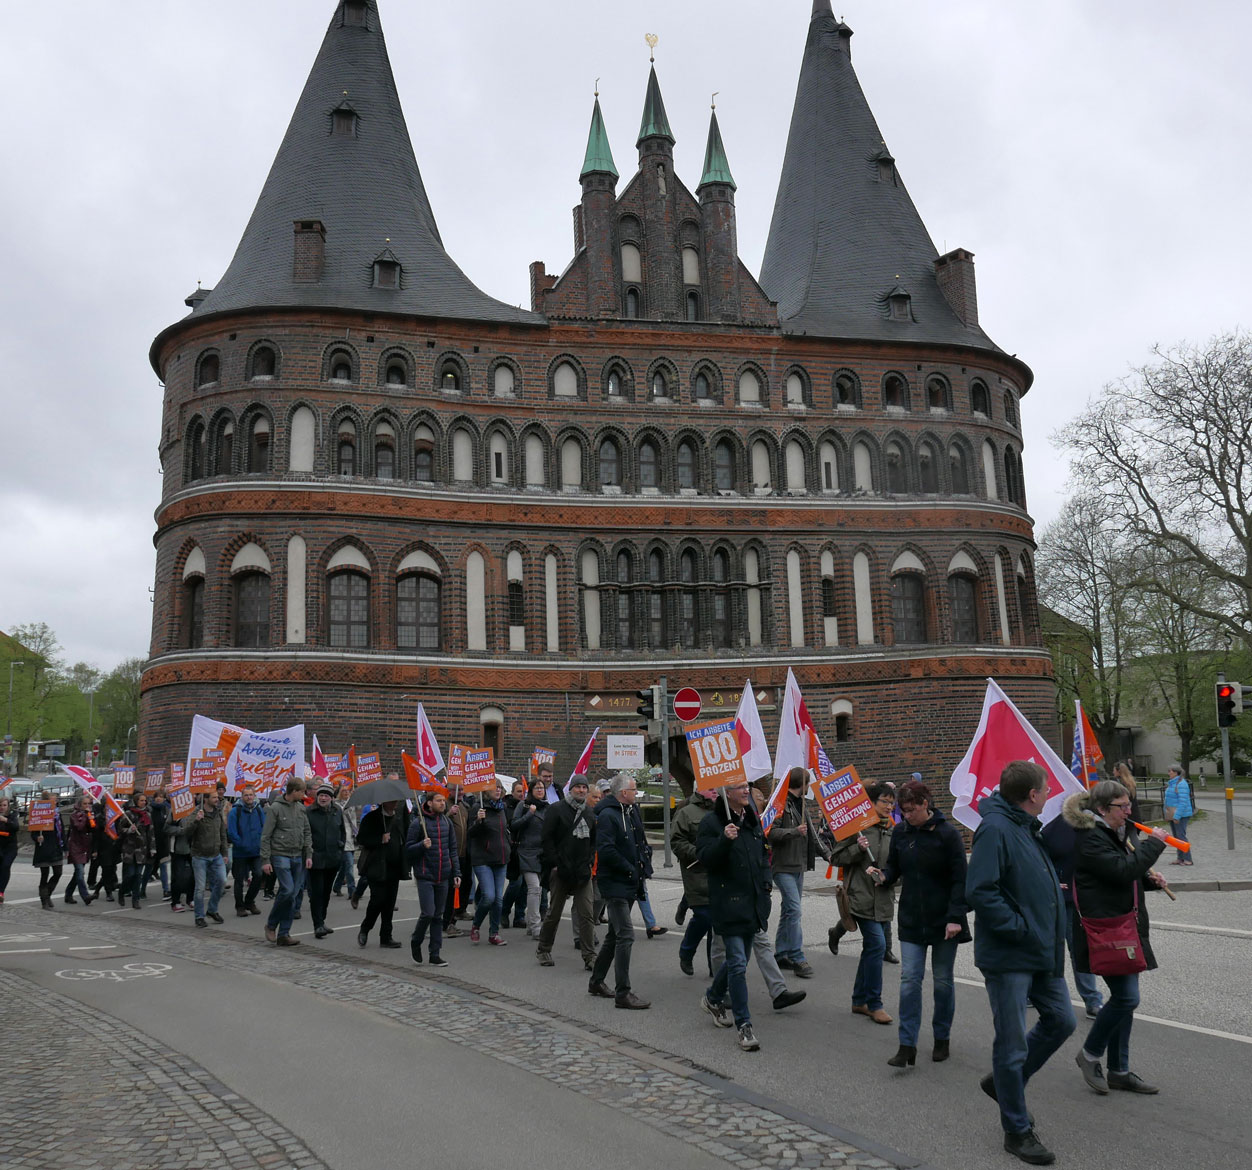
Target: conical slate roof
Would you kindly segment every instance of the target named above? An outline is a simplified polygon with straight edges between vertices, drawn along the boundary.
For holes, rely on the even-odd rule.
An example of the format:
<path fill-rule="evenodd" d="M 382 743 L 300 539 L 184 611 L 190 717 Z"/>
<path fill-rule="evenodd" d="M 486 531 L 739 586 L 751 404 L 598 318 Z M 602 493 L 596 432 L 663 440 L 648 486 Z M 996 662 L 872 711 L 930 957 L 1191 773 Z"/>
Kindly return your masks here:
<path fill-rule="evenodd" d="M 589 132 L 586 152 L 580 178 L 593 173 L 607 173 L 615 178 L 619 177 L 613 158 L 597 95 L 595 100 Z"/>
<path fill-rule="evenodd" d="M 444 250 L 416 160 L 396 88 L 375 0 L 366 0 L 364 24 L 352 23 L 339 3 L 253 213 L 230 265 L 217 286 L 194 307 L 193 316 L 252 308 L 303 307 L 338 308 L 486 321 L 541 322 L 541 317 L 495 300 L 477 288 Z M 321 280 L 298 282 L 293 279 L 293 223 L 320 220 L 325 228 L 325 256 Z M 399 289 L 374 287 L 374 260 L 388 248 L 402 266 Z M 355 133 L 332 134 L 334 111 L 356 115 Z"/>
<path fill-rule="evenodd" d="M 980 328 L 963 325 L 944 297 L 934 273 L 937 251 L 899 176 L 853 69 L 850 54 L 851 29 L 833 17 L 829 0 L 815 0 L 777 197 L 759 281 L 770 298 L 776 300 L 784 332 L 843 338 L 911 340 L 997 348 Z M 907 287 L 912 298 L 907 319 L 892 319 L 887 297 L 898 284 Z"/>
<path fill-rule="evenodd" d="M 702 176 L 697 189 L 709 184 L 719 183 L 728 185 L 735 190 L 736 185 L 731 174 L 715 111 L 711 115 L 710 125 Z"/>
<path fill-rule="evenodd" d="M 650 137 L 663 137 L 673 144 L 675 139 L 669 123 L 661 94 L 654 64 L 650 71 L 637 146 Z"/>

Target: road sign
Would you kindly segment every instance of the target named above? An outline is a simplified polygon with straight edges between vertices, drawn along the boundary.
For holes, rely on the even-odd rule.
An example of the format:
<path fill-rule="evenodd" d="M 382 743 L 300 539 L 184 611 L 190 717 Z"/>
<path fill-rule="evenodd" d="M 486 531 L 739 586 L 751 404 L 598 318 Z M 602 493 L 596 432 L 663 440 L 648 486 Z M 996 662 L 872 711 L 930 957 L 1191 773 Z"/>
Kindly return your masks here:
<path fill-rule="evenodd" d="M 683 687 L 675 694 L 673 702 L 674 713 L 678 719 L 684 722 L 692 722 L 700 716 L 702 705 L 701 697 L 698 691 L 690 687 Z"/>

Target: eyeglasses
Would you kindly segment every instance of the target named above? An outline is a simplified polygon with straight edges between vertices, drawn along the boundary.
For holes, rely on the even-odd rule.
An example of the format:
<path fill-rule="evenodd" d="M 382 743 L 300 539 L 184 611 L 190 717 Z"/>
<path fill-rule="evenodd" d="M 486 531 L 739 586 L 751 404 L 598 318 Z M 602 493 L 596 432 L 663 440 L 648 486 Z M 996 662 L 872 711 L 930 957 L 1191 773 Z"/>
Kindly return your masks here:
<path fill-rule="evenodd" d="M 1112 802 L 1109 807 L 1113 808 L 1128 809 L 1132 807 L 1129 801 Z"/>

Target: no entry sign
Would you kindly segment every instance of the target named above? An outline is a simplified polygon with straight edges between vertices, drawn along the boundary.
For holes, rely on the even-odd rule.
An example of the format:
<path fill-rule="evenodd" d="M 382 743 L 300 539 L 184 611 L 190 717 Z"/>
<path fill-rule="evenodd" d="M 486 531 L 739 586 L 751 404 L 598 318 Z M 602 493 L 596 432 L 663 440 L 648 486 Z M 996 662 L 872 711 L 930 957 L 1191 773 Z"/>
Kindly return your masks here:
<path fill-rule="evenodd" d="M 673 706 L 676 717 L 683 722 L 691 722 L 698 718 L 701 712 L 702 702 L 699 692 L 690 687 L 683 687 L 674 695 Z"/>

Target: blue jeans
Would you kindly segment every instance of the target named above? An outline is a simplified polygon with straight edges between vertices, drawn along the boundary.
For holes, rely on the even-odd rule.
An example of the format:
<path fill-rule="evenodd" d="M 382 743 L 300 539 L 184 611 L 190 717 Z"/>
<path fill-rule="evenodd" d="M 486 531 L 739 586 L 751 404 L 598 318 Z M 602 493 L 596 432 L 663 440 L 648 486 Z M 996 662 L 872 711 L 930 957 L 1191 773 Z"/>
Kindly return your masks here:
<path fill-rule="evenodd" d="M 71 895 L 76 885 L 85 904 L 91 901 L 91 895 L 86 880 L 87 863 L 73 863 L 73 874 L 67 888 L 67 897 Z"/>
<path fill-rule="evenodd" d="M 355 893 L 356 885 L 354 869 L 353 853 L 349 850 L 345 849 L 341 859 L 339 870 L 332 887 L 333 892 L 338 893 L 346 884 L 350 898 Z"/>
<path fill-rule="evenodd" d="M 286 937 L 290 932 L 296 896 L 304 890 L 305 868 L 303 860 L 300 856 L 291 857 L 275 855 L 269 859 L 278 883 L 278 887 L 267 922 L 267 927 L 276 928 L 279 937 Z"/>
<path fill-rule="evenodd" d="M 193 855 L 191 859 L 195 884 L 194 903 L 194 914 L 197 919 L 205 917 L 205 889 L 209 885 L 208 913 L 216 913 L 225 886 L 226 874 L 225 858 L 220 855 L 209 857 L 199 857 Z"/>
<path fill-rule="evenodd" d="M 1138 973 L 1128 975 L 1103 977 L 1110 990 L 1110 998 L 1101 1009 L 1088 1034 L 1083 1046 L 1084 1051 L 1089 1057 L 1098 1058 L 1104 1056 L 1107 1050 L 1107 1072 L 1129 1073 L 1129 1042 L 1135 1011 L 1140 1001 Z"/>
<path fill-rule="evenodd" d="M 747 955 L 753 944 L 753 935 L 720 935 L 725 949 L 725 958 L 716 973 L 706 995 L 710 1003 L 717 1005 L 724 1004 L 728 993 L 736 1027 L 750 1022 L 746 976 Z"/>
<path fill-rule="evenodd" d="M 445 904 L 451 882 L 447 880 L 438 883 L 417 879 L 416 883 L 419 900 L 419 916 L 411 938 L 411 947 L 420 947 L 429 933 L 430 945 L 429 956 L 432 960 L 440 956 L 442 944 L 442 922 Z"/>
<path fill-rule="evenodd" d="M 478 927 L 490 913 L 489 936 L 498 936 L 500 931 L 503 898 L 506 885 L 506 866 L 475 865 L 473 869 L 478 888 L 473 921 L 473 927 Z"/>
<path fill-rule="evenodd" d="M 647 930 L 655 930 L 657 923 L 648 899 L 645 886 L 644 892 L 644 896 L 637 901 Z"/>
<path fill-rule="evenodd" d="M 775 873 L 772 878 L 781 895 L 781 908 L 775 940 L 775 954 L 778 959 L 798 963 L 804 961 L 801 918 L 801 902 L 804 878 L 804 874 Z"/>
<path fill-rule="evenodd" d="M 1074 931 L 1079 928 L 1075 909 L 1072 901 L 1067 903 L 1067 943 L 1076 987 L 1083 1002 L 1088 1011 L 1098 1012 L 1104 1003 L 1095 976 L 1077 970 L 1074 946 Z"/>
<path fill-rule="evenodd" d="M 1189 817 L 1184 817 L 1171 821 L 1171 835 L 1183 841 L 1187 841 L 1187 827 L 1191 818 Z M 1189 860 L 1191 856 L 1190 852 L 1185 852 L 1178 849 L 1177 854 L 1177 860 Z"/>
<path fill-rule="evenodd" d="M 954 966 L 958 944 L 954 939 L 938 943 L 922 944 L 901 940 L 901 977 L 898 1032 L 900 1045 L 916 1048 L 920 1030 L 922 1007 L 922 993 L 925 974 L 926 951 L 930 949 L 933 986 L 932 1030 L 935 1041 L 948 1040 L 955 1009 Z"/>
<path fill-rule="evenodd" d="M 707 906 L 690 907 L 690 917 L 679 947 L 679 957 L 692 962 L 702 940 L 707 936 L 711 942 L 712 934 L 710 910 Z"/>
<path fill-rule="evenodd" d="M 863 1005 L 874 1011 L 882 1008 L 882 977 L 883 957 L 886 950 L 883 923 L 858 917 L 856 921 L 862 934 L 862 951 L 855 978 L 852 994 L 853 1006 Z"/>
<path fill-rule="evenodd" d="M 993 1017 L 994 1031 L 992 1070 L 1004 1132 L 1023 1133 L 1031 1128 L 1025 1101 L 1025 1084 L 1061 1046 L 1075 1030 L 1076 1024 L 1065 979 L 1043 972 L 983 972 Z M 1028 1000 L 1038 1010 L 1038 1021 L 1027 1036 L 1026 1013 Z"/>

